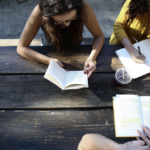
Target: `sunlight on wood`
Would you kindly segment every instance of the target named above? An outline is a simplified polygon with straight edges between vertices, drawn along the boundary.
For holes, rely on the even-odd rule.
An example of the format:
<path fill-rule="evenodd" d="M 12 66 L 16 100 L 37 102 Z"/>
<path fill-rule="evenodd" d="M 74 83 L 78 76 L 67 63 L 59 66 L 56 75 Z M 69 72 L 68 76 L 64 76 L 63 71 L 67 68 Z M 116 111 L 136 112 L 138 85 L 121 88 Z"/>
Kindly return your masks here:
<path fill-rule="evenodd" d="M 115 71 L 118 69 L 123 67 L 122 63 L 120 61 L 117 57 L 112 57 L 111 64 L 111 68 Z"/>

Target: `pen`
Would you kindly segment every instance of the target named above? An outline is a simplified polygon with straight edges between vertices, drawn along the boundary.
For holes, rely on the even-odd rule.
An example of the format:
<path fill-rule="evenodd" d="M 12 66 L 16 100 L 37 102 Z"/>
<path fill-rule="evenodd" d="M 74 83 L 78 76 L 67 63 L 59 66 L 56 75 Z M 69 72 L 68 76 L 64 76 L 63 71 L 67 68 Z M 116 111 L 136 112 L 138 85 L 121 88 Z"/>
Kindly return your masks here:
<path fill-rule="evenodd" d="M 141 55 L 140 46 L 137 46 L 139 51 L 139 55 L 140 53 Z"/>
<path fill-rule="evenodd" d="M 140 46 L 137 46 L 138 50 L 139 50 L 139 54 L 141 54 Z M 138 43 L 139 43 L 133 36 L 132 38 Z"/>

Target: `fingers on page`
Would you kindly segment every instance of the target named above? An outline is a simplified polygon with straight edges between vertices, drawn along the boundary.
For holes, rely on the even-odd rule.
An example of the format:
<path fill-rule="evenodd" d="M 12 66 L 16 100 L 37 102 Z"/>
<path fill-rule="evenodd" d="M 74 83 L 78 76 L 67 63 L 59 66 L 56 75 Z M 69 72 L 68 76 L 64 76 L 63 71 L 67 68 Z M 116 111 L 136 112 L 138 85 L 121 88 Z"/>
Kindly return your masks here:
<path fill-rule="evenodd" d="M 56 63 L 60 64 L 58 65 L 63 68 L 64 65 L 59 61 Z"/>
<path fill-rule="evenodd" d="M 83 72 L 86 74 L 88 74 L 88 71 L 86 70 Z"/>
<path fill-rule="evenodd" d="M 135 60 L 135 62 L 139 63 L 143 63 L 145 61 L 141 59 L 140 60 L 139 55 Z"/>
<path fill-rule="evenodd" d="M 143 133 L 139 130 L 137 130 L 137 133 L 140 135 Z"/>
<path fill-rule="evenodd" d="M 150 146 L 150 142 L 148 138 L 143 134 L 140 135 L 142 139 L 146 142 L 146 144 Z"/>
<path fill-rule="evenodd" d="M 144 126 L 148 129 L 149 129 L 150 132 L 150 127 L 146 126 Z"/>
<path fill-rule="evenodd" d="M 142 126 L 144 130 L 150 139 L 150 129 L 148 127 L 144 126 Z"/>
<path fill-rule="evenodd" d="M 141 60 L 145 60 L 144 59 L 140 54 L 137 58 Z"/>
<path fill-rule="evenodd" d="M 90 71 L 89 70 L 88 77 L 89 78 L 91 76 L 92 72 Z"/>
<path fill-rule="evenodd" d="M 144 58 L 142 59 L 146 59 L 146 56 L 145 55 L 141 53 L 141 56 Z"/>
<path fill-rule="evenodd" d="M 92 69 L 90 72 L 89 70 L 88 77 L 89 78 L 95 69 L 96 68 Z"/>

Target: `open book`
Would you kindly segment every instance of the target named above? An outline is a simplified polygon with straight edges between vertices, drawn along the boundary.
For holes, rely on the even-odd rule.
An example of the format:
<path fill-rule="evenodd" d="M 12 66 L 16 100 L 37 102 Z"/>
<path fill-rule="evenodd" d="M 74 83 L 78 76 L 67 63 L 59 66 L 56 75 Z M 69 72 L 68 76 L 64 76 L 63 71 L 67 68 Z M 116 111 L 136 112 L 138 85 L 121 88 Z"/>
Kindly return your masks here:
<path fill-rule="evenodd" d="M 118 56 L 120 60 L 125 67 L 126 68 L 131 72 L 133 80 L 135 78 L 137 78 L 148 73 L 150 73 L 150 39 L 146 39 L 146 40 L 141 41 L 138 43 L 133 44 L 133 45 L 137 50 L 138 45 L 139 46 L 141 50 L 141 54 L 142 52 L 146 57 L 146 59 L 144 63 L 143 64 L 139 64 L 133 61 L 130 55 L 126 49 L 124 48 L 116 51 L 116 53 Z"/>
<path fill-rule="evenodd" d="M 116 95 L 116 97 L 113 97 L 113 105 L 114 113 L 115 127 L 115 131 L 116 137 L 135 137 L 140 136 L 137 134 L 137 130 L 143 131 L 141 126 L 144 125 L 150 127 L 150 96 L 146 96 L 130 95 Z"/>
<path fill-rule="evenodd" d="M 88 83 L 87 74 L 84 74 L 84 70 L 80 71 L 67 71 L 59 66 L 54 60 L 51 60 L 51 61 L 45 74 L 44 77 L 45 78 L 55 84 L 63 90 L 76 89 L 84 88 L 88 88 Z"/>

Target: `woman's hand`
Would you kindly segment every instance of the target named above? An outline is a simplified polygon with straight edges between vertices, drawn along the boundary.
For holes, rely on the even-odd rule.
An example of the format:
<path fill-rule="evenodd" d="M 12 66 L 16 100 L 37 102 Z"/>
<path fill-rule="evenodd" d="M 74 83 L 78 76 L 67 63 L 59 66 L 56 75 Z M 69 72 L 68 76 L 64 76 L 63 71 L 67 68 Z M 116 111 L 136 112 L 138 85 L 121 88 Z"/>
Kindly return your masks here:
<path fill-rule="evenodd" d="M 137 63 L 144 63 L 144 62 L 146 58 L 142 53 L 140 55 L 139 52 L 133 45 L 129 39 L 129 38 L 126 37 L 124 38 L 120 41 L 129 53 L 131 56 L 134 62 L 135 61 Z"/>
<path fill-rule="evenodd" d="M 63 68 L 65 66 L 57 59 L 51 58 L 49 62 L 50 64 L 51 60 L 53 59 L 59 66 Z"/>
<path fill-rule="evenodd" d="M 93 59 L 89 58 L 88 58 L 85 63 L 84 69 L 86 74 L 87 74 L 88 78 L 90 77 L 93 72 L 96 68 L 96 66 Z"/>
<path fill-rule="evenodd" d="M 140 131 L 139 130 L 137 131 L 141 138 L 143 139 L 143 140 L 147 145 L 149 147 L 150 150 L 150 128 L 143 125 L 142 127 L 145 132 L 147 134 L 148 138 Z M 137 140 L 140 141 L 141 139 L 139 137 L 137 137 Z M 149 138 L 149 139 L 148 138 Z"/>
<path fill-rule="evenodd" d="M 139 135 L 143 140 L 143 141 L 138 137 L 137 136 L 137 141 L 133 141 L 122 144 L 121 144 L 119 149 L 122 150 L 150 150 L 150 128 L 146 127 L 147 126 L 142 126 L 143 130 L 145 131 L 149 138 L 149 140 L 141 131 L 137 130 L 137 131 Z M 147 145 L 145 145 L 146 142 Z"/>
<path fill-rule="evenodd" d="M 129 52 L 133 60 L 137 63 L 144 63 L 144 62 L 146 58 L 144 55 L 144 54 L 141 53 L 140 55 L 139 52 L 134 46 L 130 51 L 129 49 Z"/>

